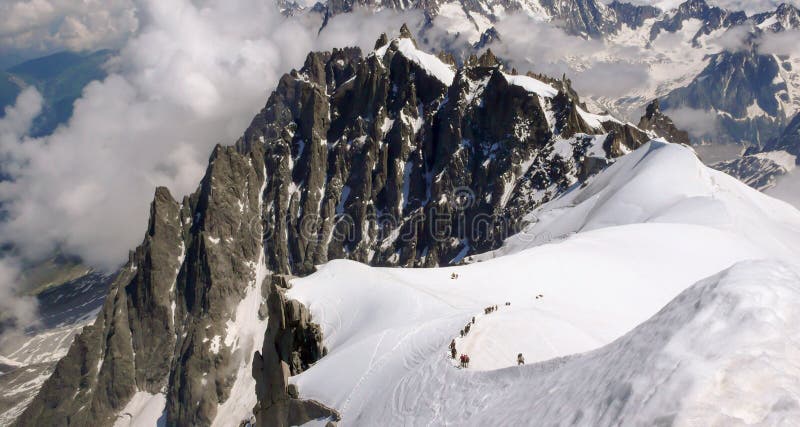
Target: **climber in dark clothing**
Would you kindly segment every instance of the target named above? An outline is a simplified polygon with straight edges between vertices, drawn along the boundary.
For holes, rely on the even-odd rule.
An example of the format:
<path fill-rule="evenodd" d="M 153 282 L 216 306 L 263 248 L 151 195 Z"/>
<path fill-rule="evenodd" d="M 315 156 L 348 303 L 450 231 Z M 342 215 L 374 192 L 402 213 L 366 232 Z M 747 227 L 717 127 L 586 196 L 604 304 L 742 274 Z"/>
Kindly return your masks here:
<path fill-rule="evenodd" d="M 518 366 L 520 365 L 524 365 L 525 363 L 524 358 L 522 354 L 523 353 L 519 353 L 517 358 Z"/>

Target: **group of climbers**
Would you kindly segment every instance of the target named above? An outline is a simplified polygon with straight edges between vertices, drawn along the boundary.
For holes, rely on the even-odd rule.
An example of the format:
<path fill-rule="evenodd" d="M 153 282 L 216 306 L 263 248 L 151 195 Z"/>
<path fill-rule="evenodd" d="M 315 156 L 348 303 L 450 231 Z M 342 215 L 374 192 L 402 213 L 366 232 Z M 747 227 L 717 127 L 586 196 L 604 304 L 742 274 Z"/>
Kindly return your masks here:
<path fill-rule="evenodd" d="M 465 354 L 461 354 L 460 357 L 460 366 L 463 368 L 468 368 L 469 362 L 469 356 Z M 455 339 L 452 339 L 449 348 L 450 348 L 451 356 L 452 359 L 455 359 L 456 357 L 457 352 Z"/>
<path fill-rule="evenodd" d="M 473 315 L 471 319 L 459 333 L 462 338 L 470 332 L 471 325 L 475 324 L 476 319 Z M 449 347 L 451 359 L 455 360 L 456 356 L 458 353 L 455 339 L 452 339 Z M 470 359 L 467 354 L 460 354 L 460 368 L 468 368 Z M 484 313 L 487 315 L 499 309 L 498 308 L 497 304 L 484 308 Z M 517 364 L 520 366 L 525 364 L 525 360 L 522 353 L 517 354 Z M 543 295 L 540 294 L 535 297 L 538 299 L 543 298 Z M 510 306 L 511 302 L 505 302 L 505 306 Z"/>
<path fill-rule="evenodd" d="M 468 323 L 460 332 L 460 336 L 463 338 L 465 336 L 470 332 L 471 323 Z"/>

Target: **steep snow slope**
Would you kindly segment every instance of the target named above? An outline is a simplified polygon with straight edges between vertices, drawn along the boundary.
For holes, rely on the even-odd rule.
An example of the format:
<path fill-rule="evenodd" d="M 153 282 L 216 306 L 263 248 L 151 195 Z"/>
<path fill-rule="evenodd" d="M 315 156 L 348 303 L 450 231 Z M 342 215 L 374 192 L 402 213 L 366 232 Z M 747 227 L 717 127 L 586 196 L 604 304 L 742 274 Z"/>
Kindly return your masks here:
<path fill-rule="evenodd" d="M 485 259 L 564 238 L 574 233 L 621 225 L 643 223 L 667 223 L 694 224 L 734 233 L 758 246 L 773 256 L 786 256 L 800 252 L 800 221 L 796 210 L 784 202 L 767 197 L 727 175 L 702 165 L 692 150 L 661 142 L 654 141 L 620 160 L 603 173 L 592 179 L 585 188 L 576 189 L 534 211 L 528 218 L 532 223 L 521 233 L 508 239 L 500 250 L 474 258 Z"/>
<path fill-rule="evenodd" d="M 798 352 L 798 327 L 789 307 L 797 303 L 800 284 L 795 267 L 774 262 L 742 264 L 681 294 L 690 285 L 744 260 L 795 255 L 800 241 L 800 212 L 751 189 L 725 175 L 705 168 L 688 148 L 654 142 L 625 157 L 589 185 L 543 207 L 548 216 L 528 231 L 577 232 L 556 243 L 510 241 L 502 257 L 460 267 L 432 269 L 398 269 L 372 268 L 349 261 L 331 261 L 312 276 L 295 280 L 289 296 L 306 304 L 323 329 L 329 354 L 307 371 L 293 379 L 303 397 L 317 399 L 340 410 L 343 425 L 399 424 L 404 425 L 477 425 L 558 424 L 572 420 L 590 425 L 615 425 L 622 420 L 650 424 L 672 420 L 680 423 L 753 422 L 783 419 L 797 410 L 798 368 L 790 356 Z M 468 370 L 457 369 L 447 355 L 447 344 L 474 315 L 477 319 L 469 334 L 456 342 L 459 351 L 469 353 L 473 362 Z M 521 351 L 534 366 L 512 367 Z M 483 307 L 498 304 L 498 311 L 484 316 Z M 680 294 L 666 309 L 628 334 Z M 553 359 L 603 347 L 597 351 L 564 359 Z"/>

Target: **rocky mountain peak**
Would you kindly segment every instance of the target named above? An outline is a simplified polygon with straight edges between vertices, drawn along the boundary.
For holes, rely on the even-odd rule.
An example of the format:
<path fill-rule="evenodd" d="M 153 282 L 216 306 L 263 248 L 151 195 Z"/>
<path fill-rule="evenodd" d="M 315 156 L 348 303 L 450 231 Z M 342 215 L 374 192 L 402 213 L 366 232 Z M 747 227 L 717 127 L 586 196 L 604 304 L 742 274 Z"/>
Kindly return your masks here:
<path fill-rule="evenodd" d="M 376 50 L 388 44 L 389 41 L 387 36 L 386 33 L 381 33 L 381 34 L 374 44 L 374 49 Z"/>
<path fill-rule="evenodd" d="M 501 63 L 491 50 L 492 49 L 488 49 L 479 56 L 473 54 L 468 57 L 466 61 L 466 66 L 471 67 L 500 67 L 503 65 Z"/>
<path fill-rule="evenodd" d="M 781 25 L 783 29 L 795 29 L 800 27 L 800 9 L 788 3 L 782 3 L 776 8 L 775 15 L 779 24 Z"/>
<path fill-rule="evenodd" d="M 655 40 L 661 31 L 665 31 L 674 33 L 682 29 L 684 22 L 690 19 L 696 19 L 702 21 L 702 25 L 693 38 L 694 47 L 699 47 L 698 40 L 701 35 L 709 35 L 713 31 L 722 28 L 726 28 L 744 23 L 748 18 L 745 12 L 737 11 L 729 11 L 716 6 L 711 6 L 704 0 L 688 0 L 680 4 L 677 9 L 662 20 L 657 21 L 651 28 L 650 39 Z"/>
<path fill-rule="evenodd" d="M 615 12 L 617 19 L 634 29 L 639 28 L 644 25 L 645 21 L 649 19 L 655 18 L 661 15 L 662 11 L 654 6 L 646 5 L 636 5 L 629 3 L 615 0 L 609 4 L 608 7 Z"/>
<path fill-rule="evenodd" d="M 399 37 L 402 38 L 414 39 L 413 35 L 408 27 L 406 23 L 403 23 L 400 28 Z M 416 41 L 415 44 L 416 46 Z"/>

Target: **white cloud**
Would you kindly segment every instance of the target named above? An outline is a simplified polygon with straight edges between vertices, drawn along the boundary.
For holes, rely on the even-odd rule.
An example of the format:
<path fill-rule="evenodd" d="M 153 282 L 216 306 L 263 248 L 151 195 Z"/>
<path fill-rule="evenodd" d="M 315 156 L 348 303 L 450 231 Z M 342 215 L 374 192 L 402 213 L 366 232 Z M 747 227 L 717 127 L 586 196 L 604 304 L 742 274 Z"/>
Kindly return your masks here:
<path fill-rule="evenodd" d="M 41 112 L 43 103 L 42 97 L 34 87 L 28 87 L 19 94 L 15 105 L 6 107 L 4 116 L 0 121 L 0 175 L 14 175 L 24 166 L 25 152 L 32 146 L 24 144 L 26 135 L 34 119 Z"/>
<path fill-rule="evenodd" d="M 723 32 L 719 35 L 710 39 L 709 43 L 719 47 L 720 49 L 735 52 L 749 49 L 749 41 L 754 30 L 753 24 L 749 22 L 744 24 L 732 27 Z"/>
<path fill-rule="evenodd" d="M 490 48 L 499 57 L 510 61 L 512 66 L 523 72 L 530 70 L 556 77 L 566 74 L 571 79 L 576 90 L 583 96 L 619 97 L 646 86 L 650 80 L 647 65 L 639 62 L 642 52 L 636 47 L 617 46 L 600 40 L 590 40 L 567 34 L 560 28 L 549 23 L 537 21 L 523 14 L 514 14 L 497 23 L 496 28 L 500 34 L 500 41 L 491 44 Z"/>
<path fill-rule="evenodd" d="M 651 80 L 647 67 L 643 65 L 624 61 L 610 62 L 604 62 L 600 61 L 593 64 L 587 69 L 575 74 L 572 79 L 575 87 L 579 94 L 585 94 L 615 99 L 645 86 Z"/>
<path fill-rule="evenodd" d="M 18 295 L 15 289 L 19 279 L 19 270 L 15 260 L 7 258 L 0 258 L 0 351 L 5 351 L 11 346 L 14 339 L 24 333 L 24 328 L 36 324 L 38 311 L 38 305 L 34 297 L 22 296 Z"/>
<path fill-rule="evenodd" d="M 79 51 L 120 46 L 137 28 L 138 22 L 132 0 L 6 0 L 0 3 L 0 14 L 3 18 L 0 22 L 0 54 L 4 51 L 26 51 L 42 53 L 65 49 Z"/>
<path fill-rule="evenodd" d="M 774 188 L 766 190 L 765 193 L 772 196 L 787 202 L 800 209 L 800 169 L 796 168 L 793 171 L 779 178 Z"/>
<path fill-rule="evenodd" d="M 758 52 L 764 54 L 769 54 L 793 56 L 800 56 L 800 30 L 789 30 L 777 33 L 771 32 L 764 33 L 758 40 Z"/>
<path fill-rule="evenodd" d="M 716 113 L 700 109 L 695 109 L 688 107 L 677 107 L 679 108 L 670 109 L 666 112 L 675 123 L 677 127 L 686 131 L 691 135 L 693 140 L 707 140 L 715 135 L 719 133 L 719 122 Z"/>

